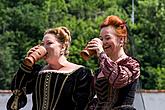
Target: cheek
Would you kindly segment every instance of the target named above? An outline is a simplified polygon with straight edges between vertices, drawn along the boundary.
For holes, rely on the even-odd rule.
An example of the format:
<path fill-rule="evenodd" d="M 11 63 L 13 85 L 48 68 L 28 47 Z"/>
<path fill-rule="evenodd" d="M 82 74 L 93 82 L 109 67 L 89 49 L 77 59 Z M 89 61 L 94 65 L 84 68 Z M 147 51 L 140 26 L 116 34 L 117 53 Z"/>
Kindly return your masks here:
<path fill-rule="evenodd" d="M 119 44 L 117 40 L 118 39 L 113 39 L 111 42 L 112 45 L 117 46 Z"/>
<path fill-rule="evenodd" d="M 51 45 L 46 48 L 48 52 L 48 54 L 54 55 L 53 54 L 55 55 L 56 53 L 56 55 L 60 53 L 60 48 L 59 47 L 55 47 L 52 45 Z"/>
<path fill-rule="evenodd" d="M 58 47 L 54 47 L 56 48 L 51 48 L 51 51 L 55 52 L 53 53 L 56 54 L 60 53 L 60 48 Z"/>
<path fill-rule="evenodd" d="M 116 42 L 113 40 L 109 40 L 108 45 L 109 45 L 111 50 L 115 49 L 116 47 Z"/>
<path fill-rule="evenodd" d="M 113 46 L 114 45 L 114 41 L 111 39 L 107 41 L 107 45 Z"/>

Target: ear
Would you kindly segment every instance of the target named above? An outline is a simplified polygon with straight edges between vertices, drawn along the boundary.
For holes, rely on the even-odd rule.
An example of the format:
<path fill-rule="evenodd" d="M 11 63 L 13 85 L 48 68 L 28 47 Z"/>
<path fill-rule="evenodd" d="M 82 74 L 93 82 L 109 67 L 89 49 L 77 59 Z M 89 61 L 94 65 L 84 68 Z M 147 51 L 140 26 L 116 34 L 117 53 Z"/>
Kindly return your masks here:
<path fill-rule="evenodd" d="M 60 51 L 60 55 L 64 55 L 65 47 L 63 45 Z"/>
<path fill-rule="evenodd" d="M 66 49 L 66 45 L 64 44 L 62 44 L 62 48 L 60 49 L 65 50 Z"/>
<path fill-rule="evenodd" d="M 123 47 L 124 43 L 124 38 L 122 36 L 120 39 L 120 46 Z"/>

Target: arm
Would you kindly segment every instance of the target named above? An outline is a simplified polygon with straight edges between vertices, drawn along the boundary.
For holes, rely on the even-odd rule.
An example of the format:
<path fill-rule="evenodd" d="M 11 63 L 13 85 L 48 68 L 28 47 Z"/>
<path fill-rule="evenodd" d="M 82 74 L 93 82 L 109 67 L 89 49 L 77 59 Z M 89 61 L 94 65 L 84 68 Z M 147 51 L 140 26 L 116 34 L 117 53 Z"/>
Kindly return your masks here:
<path fill-rule="evenodd" d="M 73 99 L 76 105 L 76 106 L 75 110 L 84 110 L 87 105 L 92 97 L 92 89 L 91 87 L 93 83 L 93 76 L 90 70 L 88 69 L 84 69 L 84 68 L 80 70 L 80 74 L 79 72 L 77 77 L 76 84 L 76 85 L 73 96 Z"/>
<path fill-rule="evenodd" d="M 33 69 L 30 69 L 23 64 L 22 64 L 14 77 L 14 78 L 11 85 L 11 89 L 13 93 L 13 94 L 9 99 L 7 103 L 7 110 L 14 110 L 19 109 L 25 106 L 27 102 L 26 92 L 27 93 L 31 93 L 32 89 L 34 86 L 31 85 L 36 85 L 31 83 L 34 83 L 35 79 L 34 75 L 36 70 L 38 69 L 36 68 L 40 68 L 36 66 L 35 65 Z M 28 85 L 29 85 L 31 86 L 27 86 Z"/>
<path fill-rule="evenodd" d="M 121 88 L 127 85 L 128 84 L 129 84 L 135 80 L 139 78 L 140 74 L 140 65 L 136 60 L 131 58 L 131 57 L 126 61 L 116 63 L 111 60 L 104 52 L 102 52 L 99 57 L 100 63 L 101 71 L 104 75 L 106 77 L 109 79 L 109 83 L 115 88 Z"/>
<path fill-rule="evenodd" d="M 23 59 L 23 63 L 20 66 L 20 67 L 15 76 L 12 82 L 12 85 L 11 90 L 14 91 L 12 90 L 17 90 L 17 89 L 19 90 L 26 87 L 27 85 L 27 83 L 29 83 L 33 82 L 33 79 L 35 79 L 36 74 L 35 74 L 37 70 L 38 72 L 40 68 L 38 67 L 40 66 L 36 66 L 35 63 L 36 62 L 40 59 L 41 59 L 44 53 L 45 52 L 46 52 L 45 48 L 42 46 L 38 45 L 33 47 L 27 52 L 27 54 L 24 60 Z"/>
<path fill-rule="evenodd" d="M 26 65 L 22 64 L 21 63 L 20 67 L 14 77 L 11 84 L 11 89 L 12 91 L 17 90 L 22 90 L 23 88 L 26 90 L 25 93 L 28 92 L 26 93 L 30 93 L 29 89 L 26 89 L 24 88 L 30 88 L 28 87 L 27 86 L 27 85 L 31 85 L 31 86 L 35 84 L 31 84 L 35 82 L 36 81 L 34 81 L 37 76 L 38 72 L 39 71 L 41 67 L 38 65 L 34 65 L 33 68 L 29 69 Z"/>
<path fill-rule="evenodd" d="M 11 90 L 13 93 L 13 94 L 9 99 L 7 103 L 7 110 L 16 110 L 21 108 L 25 106 L 27 102 L 26 93 L 31 93 L 35 85 L 35 79 L 37 75 L 36 73 L 38 73 L 35 71 L 39 71 L 39 69 L 36 65 L 35 67 L 35 62 L 39 60 L 42 56 L 41 51 L 40 53 L 39 48 L 46 52 L 45 48 L 42 47 L 38 45 L 32 48 L 28 51 L 27 55 L 24 60 L 17 72 L 13 79 L 13 80 L 11 84 Z"/>

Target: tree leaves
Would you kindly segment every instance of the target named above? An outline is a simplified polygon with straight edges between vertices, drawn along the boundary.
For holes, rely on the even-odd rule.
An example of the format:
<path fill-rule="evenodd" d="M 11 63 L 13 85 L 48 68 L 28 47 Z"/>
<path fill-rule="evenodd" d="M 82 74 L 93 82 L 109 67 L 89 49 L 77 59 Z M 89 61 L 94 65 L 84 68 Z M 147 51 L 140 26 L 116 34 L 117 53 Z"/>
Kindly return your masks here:
<path fill-rule="evenodd" d="M 146 0 L 141 0 L 135 1 L 134 5 L 135 20 L 134 25 L 131 20 L 132 8 L 132 1 L 128 0 L 113 1 L 105 0 L 27 0 L 23 0 L 19 1 L 15 0 L 1 0 L 0 5 L 1 8 L 0 13 L 1 14 L 0 19 L 0 45 L 1 43 L 0 50 L 1 48 L 0 55 L 3 57 L 0 57 L 0 84 L 2 85 L 0 89 L 4 89 L 8 88 L 13 75 L 18 68 L 20 63 L 24 57 L 29 48 L 35 45 L 42 40 L 43 33 L 46 29 L 59 26 L 64 26 L 68 27 L 71 32 L 72 38 L 72 44 L 70 50 L 69 60 L 75 63 L 81 64 L 95 70 L 98 68 L 97 58 L 93 57 L 88 61 L 84 61 L 79 54 L 80 52 L 92 38 L 98 37 L 100 31 L 99 26 L 105 18 L 109 15 L 117 15 L 126 21 L 130 31 L 130 38 L 128 51 L 140 60 L 142 68 L 141 74 L 142 84 L 143 89 L 165 89 L 164 83 L 165 65 L 165 30 L 165 0 L 154 0 L 150 1 Z"/>

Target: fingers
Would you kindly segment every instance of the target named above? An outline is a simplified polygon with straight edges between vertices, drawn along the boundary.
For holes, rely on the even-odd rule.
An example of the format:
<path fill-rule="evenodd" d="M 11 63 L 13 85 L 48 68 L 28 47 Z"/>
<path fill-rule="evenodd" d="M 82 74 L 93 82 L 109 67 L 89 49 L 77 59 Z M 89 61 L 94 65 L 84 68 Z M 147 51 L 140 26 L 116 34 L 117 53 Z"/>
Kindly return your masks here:
<path fill-rule="evenodd" d="M 87 48 L 91 50 L 96 50 L 100 48 L 101 46 L 102 48 L 103 43 L 102 42 L 99 38 L 95 38 L 93 39 L 87 43 L 87 44 L 85 48 Z"/>
<path fill-rule="evenodd" d="M 27 56 L 28 56 L 32 53 L 39 48 L 39 45 L 33 47 L 27 52 Z"/>
<path fill-rule="evenodd" d="M 88 42 L 87 47 L 90 47 L 88 48 L 93 47 L 102 46 L 102 42 L 99 38 L 96 38 L 92 39 L 92 40 Z"/>
<path fill-rule="evenodd" d="M 99 38 L 95 38 L 93 39 L 92 40 L 92 41 L 99 42 L 99 43 L 102 42 Z"/>
<path fill-rule="evenodd" d="M 88 41 L 87 48 L 90 50 L 95 50 L 97 52 L 97 56 L 99 56 L 99 54 L 103 51 L 104 51 L 103 47 L 103 43 L 99 38 L 96 38 L 92 39 L 89 43 Z"/>
<path fill-rule="evenodd" d="M 93 50 L 97 49 L 98 45 L 97 43 L 89 43 L 87 46 L 88 49 Z"/>
<path fill-rule="evenodd" d="M 89 42 L 87 43 L 94 43 L 101 44 L 102 46 L 102 42 L 99 38 L 95 38 L 93 39 Z"/>

